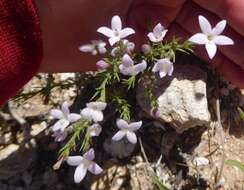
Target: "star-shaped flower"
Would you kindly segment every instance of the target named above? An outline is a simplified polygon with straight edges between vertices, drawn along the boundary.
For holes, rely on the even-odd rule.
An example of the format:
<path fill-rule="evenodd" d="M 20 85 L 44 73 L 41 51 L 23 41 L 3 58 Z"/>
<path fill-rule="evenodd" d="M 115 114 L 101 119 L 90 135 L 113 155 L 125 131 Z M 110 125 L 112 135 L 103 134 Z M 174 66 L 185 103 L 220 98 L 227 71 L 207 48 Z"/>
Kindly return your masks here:
<path fill-rule="evenodd" d="M 118 119 L 116 122 L 117 126 L 120 130 L 112 137 L 112 140 L 117 141 L 121 140 L 122 138 L 126 136 L 129 142 L 133 144 L 136 144 L 137 140 L 136 134 L 133 132 L 137 130 L 141 127 L 142 123 L 142 121 L 137 122 L 133 122 L 129 124 L 124 120 L 122 119 Z"/>
<path fill-rule="evenodd" d="M 89 127 L 88 127 L 87 131 L 88 133 L 91 137 L 98 136 L 99 136 L 102 130 L 101 124 L 100 126 L 98 123 L 95 123 Z"/>
<path fill-rule="evenodd" d="M 220 21 L 213 29 L 212 27 L 208 20 L 204 17 L 203 16 L 199 16 L 198 18 L 200 27 L 202 32 L 203 33 L 198 33 L 192 36 L 189 40 L 191 42 L 202 45 L 205 45 L 209 58 L 211 59 L 215 56 L 217 49 L 217 45 L 232 45 L 234 44 L 233 40 L 226 36 L 222 35 L 220 35 L 224 30 L 226 26 L 226 20 L 224 20 Z"/>
<path fill-rule="evenodd" d="M 79 47 L 79 49 L 81 52 L 90 53 L 93 55 L 97 55 L 98 53 L 103 54 L 107 52 L 106 47 L 105 49 L 106 43 L 100 40 L 94 40 L 90 42 L 92 43 L 90 44 L 86 44 Z"/>
<path fill-rule="evenodd" d="M 141 72 L 142 72 L 146 69 L 147 65 L 146 61 L 143 60 L 141 63 L 134 65 L 134 62 L 128 54 L 125 54 L 122 59 L 122 63 L 119 65 L 119 69 L 120 71 L 123 75 L 127 75 L 134 76 L 140 73 Z"/>
<path fill-rule="evenodd" d="M 122 29 L 122 23 L 120 17 L 116 15 L 112 17 L 111 25 L 111 29 L 107 27 L 103 26 L 99 28 L 98 28 L 97 32 L 98 32 L 108 37 L 109 37 L 109 42 L 112 47 L 115 43 L 116 43 L 122 39 L 123 39 L 130 35 L 135 33 L 135 31 L 131 28 L 126 28 Z"/>
<path fill-rule="evenodd" d="M 93 174 L 97 175 L 101 173 L 103 171 L 101 167 L 93 161 L 95 157 L 94 149 L 91 149 L 82 156 L 69 156 L 67 160 L 68 165 L 73 166 L 77 166 L 74 175 L 74 179 L 75 183 L 80 183 L 84 178 L 87 172 L 87 170 Z"/>
<path fill-rule="evenodd" d="M 155 64 L 152 70 L 152 72 L 159 72 L 160 78 L 162 78 L 166 76 L 168 73 L 168 76 L 171 76 L 173 72 L 174 69 L 173 64 L 170 60 L 169 58 L 165 58 L 163 59 L 159 59 Z"/>
<path fill-rule="evenodd" d="M 55 131 L 61 130 L 62 132 L 66 129 L 65 128 L 69 126 L 69 124 L 77 121 L 81 118 L 81 115 L 79 114 L 74 113 L 70 113 L 69 106 L 67 102 L 64 102 L 62 105 L 61 110 L 59 109 L 53 109 L 51 110 L 51 114 L 55 119 L 59 119 L 60 120 L 56 122 L 52 128 L 54 132 Z"/>
<path fill-rule="evenodd" d="M 86 104 L 86 108 L 84 108 L 81 112 L 82 117 L 88 120 L 93 121 L 96 123 L 97 122 L 99 122 L 103 120 L 103 112 L 102 112 L 106 107 L 107 104 L 104 102 L 97 101 L 95 102 L 91 102 Z"/>
<path fill-rule="evenodd" d="M 163 41 L 164 38 L 168 30 L 166 30 L 159 22 L 154 28 L 152 33 L 151 31 L 148 35 L 148 37 L 150 41 L 155 43 Z"/>

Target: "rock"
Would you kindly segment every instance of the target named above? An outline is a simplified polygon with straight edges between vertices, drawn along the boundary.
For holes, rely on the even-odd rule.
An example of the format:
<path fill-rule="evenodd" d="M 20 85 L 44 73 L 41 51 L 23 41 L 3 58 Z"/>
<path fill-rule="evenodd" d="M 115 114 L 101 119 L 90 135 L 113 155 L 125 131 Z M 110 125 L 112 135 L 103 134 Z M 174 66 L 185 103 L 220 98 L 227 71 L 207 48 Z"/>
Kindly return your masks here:
<path fill-rule="evenodd" d="M 104 146 L 105 151 L 114 157 L 120 158 L 121 159 L 125 158 L 131 155 L 134 150 L 135 146 L 135 144 L 133 144 L 129 143 L 124 137 L 122 140 L 118 141 L 112 141 L 111 138 L 107 138 L 105 141 L 103 146 Z"/>
<path fill-rule="evenodd" d="M 153 117 L 170 124 L 179 134 L 188 129 L 199 126 L 209 126 L 210 120 L 210 114 L 208 108 L 207 96 L 206 85 L 207 76 L 205 72 L 196 66 L 190 65 L 175 65 L 175 69 L 172 77 L 166 77 L 162 79 L 157 79 L 155 83 L 155 96 L 157 97 L 158 107 L 155 115 L 153 111 L 148 98 L 145 91 L 144 84 L 140 83 L 137 93 L 137 100 L 142 109 Z"/>
<path fill-rule="evenodd" d="M 128 187 L 127 188 L 129 178 L 127 168 L 126 166 L 121 166 L 114 160 L 109 160 L 104 166 L 104 171 L 102 176 L 97 177 L 97 179 L 92 182 L 90 190 L 107 190 L 109 189 L 112 190 L 121 190 L 132 189 Z"/>

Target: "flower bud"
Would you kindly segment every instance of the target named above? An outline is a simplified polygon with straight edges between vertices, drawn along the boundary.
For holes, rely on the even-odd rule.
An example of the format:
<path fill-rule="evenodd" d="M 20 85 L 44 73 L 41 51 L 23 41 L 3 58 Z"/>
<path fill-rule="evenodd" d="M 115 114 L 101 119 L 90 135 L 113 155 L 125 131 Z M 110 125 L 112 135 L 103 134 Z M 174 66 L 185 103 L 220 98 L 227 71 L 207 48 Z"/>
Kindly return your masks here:
<path fill-rule="evenodd" d="M 141 49 L 144 54 L 148 54 L 151 50 L 151 46 L 147 44 L 143 44 L 141 48 Z"/>
<path fill-rule="evenodd" d="M 97 62 L 96 65 L 99 71 L 100 70 L 104 70 L 108 68 L 109 66 L 109 64 L 102 60 L 101 60 Z"/>

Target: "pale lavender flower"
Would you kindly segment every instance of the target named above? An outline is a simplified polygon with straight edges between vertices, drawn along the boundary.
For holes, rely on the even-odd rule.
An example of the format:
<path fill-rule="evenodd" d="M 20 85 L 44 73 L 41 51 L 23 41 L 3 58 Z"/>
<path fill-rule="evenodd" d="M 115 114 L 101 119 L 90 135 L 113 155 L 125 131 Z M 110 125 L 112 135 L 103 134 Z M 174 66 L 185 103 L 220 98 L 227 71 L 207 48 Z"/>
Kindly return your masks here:
<path fill-rule="evenodd" d="M 165 58 L 163 59 L 159 59 L 155 64 L 152 70 L 152 72 L 159 72 L 160 78 L 162 78 L 166 76 L 166 75 L 171 76 L 173 72 L 174 69 L 173 64 L 170 60 L 169 58 Z"/>
<path fill-rule="evenodd" d="M 147 44 L 143 44 L 141 48 L 141 49 L 144 54 L 148 54 L 151 50 L 151 46 Z"/>
<path fill-rule="evenodd" d="M 91 137 L 98 136 L 99 136 L 102 130 L 101 124 L 100 126 L 98 123 L 95 123 L 89 127 L 88 127 L 87 131 L 88 133 Z"/>
<path fill-rule="evenodd" d="M 123 75 L 127 75 L 134 76 L 140 73 L 141 72 L 142 72 L 146 69 L 147 65 L 146 61 L 143 60 L 141 63 L 134 65 L 134 62 L 128 54 L 125 54 L 122 59 L 122 63 L 119 65 L 119 69 L 120 71 Z"/>
<path fill-rule="evenodd" d="M 68 135 L 68 133 L 65 129 L 64 131 L 58 130 L 59 131 L 54 131 L 53 135 L 52 135 L 55 139 L 56 142 L 61 142 L 65 140 Z"/>
<path fill-rule="evenodd" d="M 109 37 L 109 42 L 112 47 L 115 43 L 116 43 L 122 39 L 123 39 L 130 35 L 135 33 L 135 31 L 131 28 L 126 28 L 122 29 L 122 23 L 120 17 L 116 15 L 112 17 L 111 25 L 111 29 L 107 27 L 103 26 L 99 28 L 98 28 L 97 32 L 98 32 L 108 37 Z"/>
<path fill-rule="evenodd" d="M 95 102 L 91 102 L 86 104 L 86 108 L 84 108 L 81 112 L 82 117 L 86 119 L 91 121 L 98 122 L 102 121 L 104 116 L 103 117 L 103 113 L 102 111 L 106 108 L 107 104 L 104 102 L 97 101 Z"/>
<path fill-rule="evenodd" d="M 142 125 L 142 121 L 137 122 L 133 122 L 129 124 L 124 120 L 122 119 L 117 119 L 116 123 L 118 128 L 120 129 L 112 138 L 112 140 L 117 141 L 118 141 L 125 137 L 126 135 L 126 137 L 130 143 L 135 144 L 136 144 L 137 140 L 137 139 L 136 135 L 134 131 L 138 130 L 141 126 Z"/>
<path fill-rule="evenodd" d="M 159 22 L 154 28 L 152 33 L 151 31 L 148 35 L 148 37 L 150 41 L 155 43 L 163 41 L 164 38 L 168 30 L 166 30 Z"/>
<path fill-rule="evenodd" d="M 97 55 L 98 53 L 103 54 L 107 52 L 105 45 L 106 47 L 106 43 L 100 40 L 94 40 L 90 42 L 92 43 L 90 44 L 86 44 L 79 47 L 79 49 L 81 52 L 90 53 L 93 55 Z"/>
<path fill-rule="evenodd" d="M 87 172 L 87 170 L 93 174 L 97 175 L 102 173 L 103 169 L 97 164 L 93 161 L 95 157 L 94 149 L 92 148 L 86 152 L 83 156 L 69 156 L 67 160 L 68 165 L 73 166 L 77 166 L 74 175 L 74 182 L 76 183 L 80 183 L 84 178 Z"/>
<path fill-rule="evenodd" d="M 198 33 L 192 36 L 189 40 L 191 42 L 202 45 L 205 45 L 209 58 L 212 59 L 215 55 L 217 51 L 217 45 L 232 45 L 234 44 L 233 40 L 226 36 L 222 35 L 220 35 L 224 30 L 226 26 L 226 20 L 224 20 L 220 21 L 213 29 L 212 27 L 208 20 L 204 17 L 203 16 L 199 16 L 198 18 L 200 27 L 202 32 L 203 33 Z"/>
<path fill-rule="evenodd" d="M 96 67 L 97 65 L 98 70 L 106 70 L 109 66 L 110 65 L 103 60 L 98 60 L 100 61 L 96 62 Z"/>
<path fill-rule="evenodd" d="M 61 109 L 53 109 L 51 110 L 51 114 L 55 119 L 59 119 L 60 120 L 56 122 L 52 128 L 54 132 L 59 130 L 64 131 L 67 126 L 71 123 L 78 121 L 81 117 L 79 114 L 74 113 L 70 113 L 69 106 L 67 102 L 64 102 L 62 105 Z"/>

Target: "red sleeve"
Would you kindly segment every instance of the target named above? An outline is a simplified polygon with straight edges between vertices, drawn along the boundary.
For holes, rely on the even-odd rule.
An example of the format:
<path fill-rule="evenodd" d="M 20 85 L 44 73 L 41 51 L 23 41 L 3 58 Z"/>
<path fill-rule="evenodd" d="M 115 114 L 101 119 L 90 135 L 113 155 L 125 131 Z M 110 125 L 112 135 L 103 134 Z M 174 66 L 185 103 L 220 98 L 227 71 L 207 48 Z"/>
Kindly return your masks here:
<path fill-rule="evenodd" d="M 32 0 L 0 0 L 0 107 L 12 96 L 16 94 L 21 87 L 28 82 L 37 71 L 41 62 L 42 56 L 42 45 L 40 28 L 40 24 L 35 5 Z"/>

